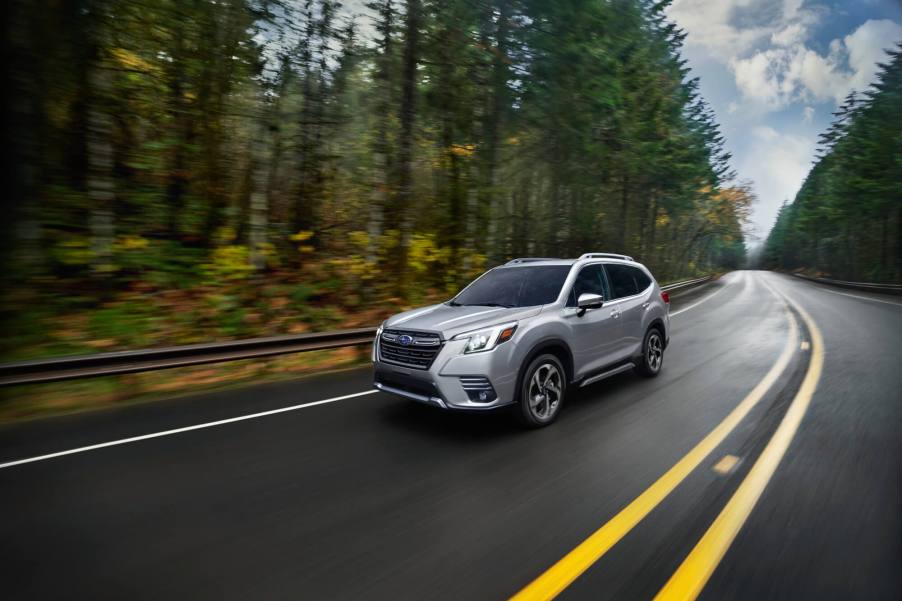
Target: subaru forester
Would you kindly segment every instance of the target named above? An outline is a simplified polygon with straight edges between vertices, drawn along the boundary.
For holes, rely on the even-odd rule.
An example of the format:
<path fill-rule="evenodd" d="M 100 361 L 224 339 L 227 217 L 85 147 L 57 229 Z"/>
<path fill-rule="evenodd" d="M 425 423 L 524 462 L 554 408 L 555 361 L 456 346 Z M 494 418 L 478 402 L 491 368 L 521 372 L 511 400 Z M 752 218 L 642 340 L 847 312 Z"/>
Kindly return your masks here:
<path fill-rule="evenodd" d="M 549 424 L 558 416 L 568 389 L 587 385 L 630 369 L 650 378 L 660 373 L 670 330 L 668 293 L 662 291 L 648 269 L 628 256 L 608 253 L 587 253 L 577 259 L 519 258 L 485 272 L 449 301 L 395 315 L 379 326 L 373 348 L 374 385 L 377 389 L 449 410 L 489 410 L 513 404 L 525 425 L 538 428 Z"/>

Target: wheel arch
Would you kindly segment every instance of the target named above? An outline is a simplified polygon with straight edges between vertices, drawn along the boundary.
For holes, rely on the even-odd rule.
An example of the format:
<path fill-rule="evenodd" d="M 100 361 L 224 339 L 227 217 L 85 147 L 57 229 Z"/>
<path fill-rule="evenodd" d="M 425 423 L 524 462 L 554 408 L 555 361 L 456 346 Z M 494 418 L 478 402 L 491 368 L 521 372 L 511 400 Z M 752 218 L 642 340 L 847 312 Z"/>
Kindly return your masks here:
<path fill-rule="evenodd" d="M 519 396 L 525 374 L 528 367 L 537 356 L 547 353 L 556 356 L 563 365 L 568 384 L 573 383 L 574 373 L 573 358 L 571 350 L 569 346 L 564 340 L 557 338 L 550 338 L 542 340 L 535 344 L 525 356 L 519 369 L 516 386 L 517 396 Z"/>
<path fill-rule="evenodd" d="M 643 334 L 643 340 L 646 333 L 653 328 L 658 329 L 661 333 L 662 337 L 664 341 L 665 350 L 668 344 L 669 337 L 667 334 L 666 326 L 662 318 L 657 317 L 651 321 Z"/>

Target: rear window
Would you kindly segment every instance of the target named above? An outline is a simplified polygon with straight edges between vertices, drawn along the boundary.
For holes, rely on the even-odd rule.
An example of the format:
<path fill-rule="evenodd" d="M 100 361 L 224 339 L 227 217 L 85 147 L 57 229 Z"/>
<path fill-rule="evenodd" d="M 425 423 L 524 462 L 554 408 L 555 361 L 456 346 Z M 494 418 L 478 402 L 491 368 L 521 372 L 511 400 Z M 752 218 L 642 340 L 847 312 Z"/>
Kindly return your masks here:
<path fill-rule="evenodd" d="M 643 291 L 650 285 L 652 281 L 645 272 L 639 269 L 633 269 L 635 272 L 635 277 L 638 289 L 639 292 Z"/>
<path fill-rule="evenodd" d="M 651 283 L 651 279 L 641 270 L 637 268 L 625 265 L 615 264 L 606 264 L 605 269 L 608 275 L 612 291 L 612 298 L 615 299 L 634 295 L 646 289 Z"/>
<path fill-rule="evenodd" d="M 542 265 L 534 266 L 500 267 L 489 271 L 469 286 L 451 301 L 452 305 L 524 307 L 553 303 L 558 297 L 571 268 L 569 265 Z"/>

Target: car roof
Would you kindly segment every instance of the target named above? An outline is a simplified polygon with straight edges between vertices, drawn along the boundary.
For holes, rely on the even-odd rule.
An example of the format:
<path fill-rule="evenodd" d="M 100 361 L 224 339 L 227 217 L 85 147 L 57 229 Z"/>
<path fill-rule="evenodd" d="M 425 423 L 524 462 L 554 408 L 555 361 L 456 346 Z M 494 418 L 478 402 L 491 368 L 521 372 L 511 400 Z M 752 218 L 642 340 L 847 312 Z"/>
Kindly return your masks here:
<path fill-rule="evenodd" d="M 577 259 L 540 258 L 530 258 L 528 259 L 515 259 L 499 266 L 500 267 L 511 268 L 535 266 L 538 265 L 545 266 L 550 265 L 571 266 L 577 262 Z"/>
<path fill-rule="evenodd" d="M 606 257 L 592 257 L 573 259 L 549 258 L 518 258 L 501 265 L 498 267 L 511 268 L 549 265 L 571 266 L 578 264 L 603 262 L 644 267 L 644 265 L 634 260 L 623 259 L 611 256 Z"/>

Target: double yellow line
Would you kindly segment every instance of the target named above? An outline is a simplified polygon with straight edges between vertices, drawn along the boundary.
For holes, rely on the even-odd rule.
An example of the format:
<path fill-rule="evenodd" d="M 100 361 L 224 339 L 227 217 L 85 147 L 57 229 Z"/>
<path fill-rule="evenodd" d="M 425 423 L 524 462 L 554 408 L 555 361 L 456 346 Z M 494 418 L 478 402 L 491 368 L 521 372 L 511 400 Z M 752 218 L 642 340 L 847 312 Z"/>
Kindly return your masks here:
<path fill-rule="evenodd" d="M 665 498 L 713 451 L 756 405 L 785 370 L 797 347 L 798 325 L 786 303 L 790 303 L 803 319 L 812 337 L 812 359 L 801 387 L 779 427 L 743 482 L 700 541 L 656 597 L 661 600 L 696 599 L 750 513 L 786 450 L 809 404 L 821 372 L 823 363 L 823 341 L 817 326 L 806 312 L 794 302 L 777 294 L 771 287 L 764 285 L 781 300 L 790 326 L 790 331 L 782 353 L 766 375 L 726 418 L 686 455 L 624 509 L 512 598 L 517 601 L 549 600 L 554 598 L 597 561 Z"/>
<path fill-rule="evenodd" d="M 809 406 L 822 372 L 824 360 L 824 347 L 821 332 L 808 313 L 793 301 L 786 299 L 801 316 L 811 335 L 811 359 L 803 382 L 776 431 L 741 484 L 715 520 L 677 570 L 655 597 L 655 601 L 694 600 L 699 595 L 752 511 L 786 452 Z"/>

